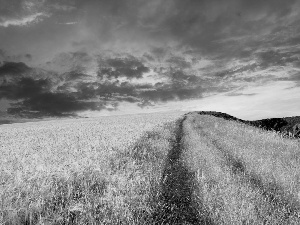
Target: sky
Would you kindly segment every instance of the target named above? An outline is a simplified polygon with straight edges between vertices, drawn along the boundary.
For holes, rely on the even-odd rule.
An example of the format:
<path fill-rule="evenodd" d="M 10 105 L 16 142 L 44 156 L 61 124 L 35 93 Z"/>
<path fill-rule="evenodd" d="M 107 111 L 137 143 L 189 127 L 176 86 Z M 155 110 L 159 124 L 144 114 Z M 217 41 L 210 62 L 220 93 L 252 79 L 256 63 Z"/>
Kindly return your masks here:
<path fill-rule="evenodd" d="M 224 112 L 240 118 L 252 120 L 275 117 L 300 116 L 300 1 L 294 0 L 184 0 L 35 0 L 0 0 L 0 115 L 34 118 L 39 117 L 60 117 L 77 115 L 86 117 L 180 110 L 187 111 L 203 110 Z"/>

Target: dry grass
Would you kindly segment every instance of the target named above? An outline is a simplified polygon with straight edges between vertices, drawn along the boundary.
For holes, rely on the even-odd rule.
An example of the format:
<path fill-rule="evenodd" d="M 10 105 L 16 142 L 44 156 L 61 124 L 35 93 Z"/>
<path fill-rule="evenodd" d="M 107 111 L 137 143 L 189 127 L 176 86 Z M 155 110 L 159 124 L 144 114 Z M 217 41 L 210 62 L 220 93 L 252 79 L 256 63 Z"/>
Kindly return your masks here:
<path fill-rule="evenodd" d="M 195 217 L 190 223 L 225 224 L 300 224 L 300 171 L 299 167 L 300 145 L 299 140 L 285 139 L 275 133 L 263 131 L 257 128 L 211 116 L 191 114 L 183 121 L 181 131 L 175 121 L 182 114 L 158 114 L 154 115 L 137 115 L 133 117 L 117 117 L 94 120 L 68 120 L 55 123 L 50 122 L 2 126 L 0 132 L 0 175 L 0 224 L 153 224 L 168 224 L 168 220 L 175 224 L 189 224 L 184 216 L 191 215 Z M 182 203 L 177 201 L 182 199 L 187 202 Z"/>
<path fill-rule="evenodd" d="M 170 147 L 175 130 L 175 121 L 182 113 L 174 113 L 172 114 L 153 114 L 96 119 L 69 120 L 54 122 L 53 121 L 33 123 L 6 125 L 2 125 L 0 129 L 0 152 L 2 156 L 0 160 L 0 224 L 140 224 L 146 224 L 151 220 L 151 216 L 159 201 L 160 179 L 165 159 Z"/>
<path fill-rule="evenodd" d="M 195 172 L 197 178 L 196 181 L 194 197 L 199 206 L 200 213 L 207 213 L 211 217 L 215 224 L 300 224 L 299 211 L 299 177 L 300 173 L 299 164 L 299 157 L 300 152 L 299 141 L 295 140 L 285 139 L 271 132 L 266 132 L 256 128 L 210 116 L 199 116 L 195 114 L 189 117 L 185 124 L 184 129 L 185 133 L 184 144 L 186 151 L 184 158 L 191 171 Z"/>

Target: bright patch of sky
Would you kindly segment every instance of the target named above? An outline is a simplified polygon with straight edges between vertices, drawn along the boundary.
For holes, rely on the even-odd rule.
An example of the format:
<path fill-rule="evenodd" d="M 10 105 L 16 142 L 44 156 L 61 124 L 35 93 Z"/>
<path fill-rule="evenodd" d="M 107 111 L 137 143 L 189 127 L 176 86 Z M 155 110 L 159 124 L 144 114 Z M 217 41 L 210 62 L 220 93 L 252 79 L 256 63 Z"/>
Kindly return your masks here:
<path fill-rule="evenodd" d="M 40 21 L 45 17 L 47 17 L 49 16 L 43 13 L 38 13 L 18 19 L 9 19 L 3 22 L 0 22 L 0 26 L 6 27 L 11 26 L 26 26 L 31 24 L 36 23 Z"/>
<path fill-rule="evenodd" d="M 199 100 L 194 100 L 182 105 L 182 107 L 189 111 L 197 110 L 198 111 L 204 110 L 211 111 L 211 110 L 228 113 L 242 119 L 254 120 L 275 117 L 285 117 L 298 115 L 300 111 L 300 87 L 295 87 L 295 82 L 283 81 L 281 82 L 274 82 L 267 85 L 255 87 L 249 87 L 239 92 L 240 94 L 236 96 L 229 96 L 225 94 L 216 95 Z"/>

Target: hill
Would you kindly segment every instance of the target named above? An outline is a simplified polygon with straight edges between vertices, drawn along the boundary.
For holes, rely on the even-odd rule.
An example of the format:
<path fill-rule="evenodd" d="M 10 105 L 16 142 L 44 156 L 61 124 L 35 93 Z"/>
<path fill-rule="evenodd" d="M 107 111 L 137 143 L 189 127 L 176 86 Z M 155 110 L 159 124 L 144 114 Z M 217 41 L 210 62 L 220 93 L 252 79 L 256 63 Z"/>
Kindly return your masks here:
<path fill-rule="evenodd" d="M 271 130 L 279 132 L 285 135 L 289 132 L 295 135 L 295 137 L 296 137 L 300 138 L 300 133 L 295 134 L 293 128 L 296 124 L 300 124 L 300 116 L 289 117 L 277 118 L 270 118 L 259 120 L 252 121 L 244 120 L 235 117 L 227 114 L 225 113 L 213 111 L 198 111 L 200 112 L 196 112 L 200 115 L 210 115 L 228 120 L 230 120 L 240 122 L 246 124 L 264 129 L 269 131 Z"/>

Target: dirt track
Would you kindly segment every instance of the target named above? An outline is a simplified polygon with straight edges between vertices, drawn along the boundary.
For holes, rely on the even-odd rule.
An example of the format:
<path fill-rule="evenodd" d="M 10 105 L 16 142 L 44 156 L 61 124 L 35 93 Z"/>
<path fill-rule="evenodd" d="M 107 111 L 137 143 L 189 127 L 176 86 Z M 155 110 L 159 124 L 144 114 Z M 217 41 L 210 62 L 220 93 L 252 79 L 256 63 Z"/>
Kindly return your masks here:
<path fill-rule="evenodd" d="M 201 191 L 201 186 L 206 185 L 201 183 L 197 177 L 197 170 L 205 171 L 205 166 L 209 181 L 214 184 L 211 189 L 224 185 L 221 177 L 230 177 L 229 181 L 230 185 L 237 186 L 237 190 L 240 188 L 247 191 L 242 195 L 250 195 L 243 199 L 246 203 L 253 206 L 253 210 L 249 212 L 256 220 L 244 218 L 242 214 L 239 222 L 235 221 L 233 224 L 300 224 L 298 203 L 293 199 L 289 198 L 281 187 L 275 183 L 266 183 L 257 175 L 249 171 L 243 161 L 237 158 L 223 147 L 218 141 L 218 137 L 214 137 L 204 131 L 200 125 L 192 122 L 191 115 L 186 115 L 184 119 L 178 122 L 178 129 L 176 135 L 176 140 L 168 155 L 162 179 L 162 195 L 161 197 L 162 203 L 157 209 L 153 216 L 154 220 L 154 224 L 231 224 L 229 219 L 223 219 L 221 223 L 219 218 L 217 219 L 213 216 L 215 212 L 209 211 L 208 203 L 200 198 L 195 199 L 195 190 Z M 202 138 L 208 140 L 211 147 L 209 158 L 199 144 L 199 148 L 189 148 L 187 144 L 187 140 L 200 143 Z M 191 137 L 184 137 L 192 133 L 197 134 L 199 139 L 196 140 Z M 217 175 L 214 174 L 213 168 L 221 168 L 222 172 Z M 226 202 L 220 205 L 220 210 L 224 207 L 230 207 L 230 203 L 226 206 Z M 208 162 L 204 167 L 200 162 Z M 259 200 L 250 200 L 258 197 Z M 189 131 L 183 130 L 189 127 Z M 203 158 L 199 161 L 199 155 Z M 234 193 L 230 193 L 235 198 Z M 204 196 L 204 193 L 199 194 Z"/>
<path fill-rule="evenodd" d="M 185 117 L 180 121 L 178 123 L 178 129 L 176 133 L 176 140 L 173 144 L 173 146 L 169 152 L 165 166 L 164 172 L 162 178 L 162 205 L 158 209 L 154 216 L 155 225 L 156 224 L 214 224 L 212 220 L 207 216 L 205 210 L 199 212 L 199 204 L 194 201 L 192 196 L 196 183 L 195 176 L 195 172 L 190 171 L 182 158 L 184 148 L 182 147 L 183 127 L 186 117 Z"/>

